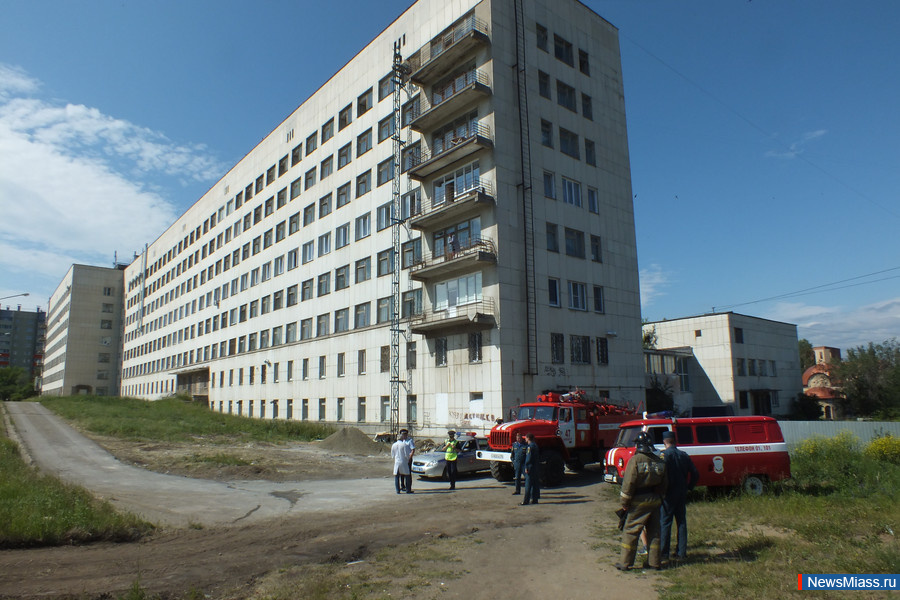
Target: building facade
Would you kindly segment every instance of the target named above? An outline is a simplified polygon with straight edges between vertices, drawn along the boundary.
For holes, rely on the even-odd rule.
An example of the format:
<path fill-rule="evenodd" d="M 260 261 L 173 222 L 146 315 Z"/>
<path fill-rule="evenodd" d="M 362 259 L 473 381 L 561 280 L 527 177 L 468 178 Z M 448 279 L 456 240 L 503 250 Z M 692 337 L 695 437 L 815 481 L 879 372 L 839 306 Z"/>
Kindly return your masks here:
<path fill-rule="evenodd" d="M 19 367 L 26 371 L 31 382 L 35 382 L 40 376 L 43 360 L 43 350 L 46 327 L 46 314 L 39 308 L 33 311 L 22 310 L 20 305 L 15 308 L 9 306 L 0 309 L 0 368 L 9 367 Z"/>
<path fill-rule="evenodd" d="M 259 417 L 345 422 L 376 430 L 390 420 L 391 320 L 395 309 L 401 314 L 399 420 L 422 434 L 439 434 L 448 427 L 483 430 L 544 389 L 579 387 L 594 395 L 637 404 L 643 396 L 639 287 L 618 30 L 578 1 L 420 0 L 403 13 L 240 161 L 126 269 L 123 394 L 153 399 L 182 390 L 220 411 Z M 403 140 L 399 161 L 399 202 L 394 203 L 394 132 Z M 393 66 L 395 47 L 401 55 L 403 78 L 395 111 Z M 400 270 L 400 298 L 394 303 L 393 270 Z M 399 252 L 394 251 L 395 222 L 400 235 Z"/>
<path fill-rule="evenodd" d="M 120 382 L 123 315 L 124 267 L 108 268 L 73 264 L 50 298 L 47 324 L 46 357 L 41 385 L 41 395 L 75 395 L 79 394 L 118 395 Z"/>
<path fill-rule="evenodd" d="M 843 418 L 841 403 L 843 396 L 841 385 L 836 373 L 836 368 L 842 361 L 840 348 L 820 346 L 812 348 L 817 363 L 804 371 L 802 377 L 803 393 L 817 400 L 819 405 L 822 409 L 822 416 L 826 421 Z"/>
<path fill-rule="evenodd" d="M 689 387 L 681 392 L 691 392 L 680 397 L 679 412 L 696 414 L 778 415 L 791 413 L 794 402 L 802 390 L 797 331 L 796 325 L 728 312 L 647 323 L 643 327 L 645 332 L 655 331 L 657 350 L 673 349 L 683 356 L 685 349 L 690 350 L 694 360 L 685 360 L 680 368 L 687 376 Z"/>

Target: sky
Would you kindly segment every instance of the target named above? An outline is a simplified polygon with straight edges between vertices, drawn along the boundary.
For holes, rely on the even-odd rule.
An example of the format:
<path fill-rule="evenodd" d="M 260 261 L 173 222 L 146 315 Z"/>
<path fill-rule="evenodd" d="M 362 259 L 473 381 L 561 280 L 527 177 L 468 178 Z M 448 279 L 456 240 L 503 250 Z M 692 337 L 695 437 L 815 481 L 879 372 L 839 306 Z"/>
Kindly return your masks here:
<path fill-rule="evenodd" d="M 898 75 L 900 3 L 888 0 L 584 0 L 586 4 L 618 28 L 624 79 L 643 318 L 652 321 L 728 311 L 797 324 L 799 336 L 817 345 L 851 348 L 900 336 L 900 80 Z M 5 0 L 4 35 L 0 37 L 0 298 L 28 292 L 30 296 L 0 300 L 0 304 L 42 309 L 72 263 L 112 266 L 114 260 L 128 263 L 262 139 L 409 5 L 409 0 L 313 2 L 309 0 L 157 0 L 153 2 L 98 0 Z"/>

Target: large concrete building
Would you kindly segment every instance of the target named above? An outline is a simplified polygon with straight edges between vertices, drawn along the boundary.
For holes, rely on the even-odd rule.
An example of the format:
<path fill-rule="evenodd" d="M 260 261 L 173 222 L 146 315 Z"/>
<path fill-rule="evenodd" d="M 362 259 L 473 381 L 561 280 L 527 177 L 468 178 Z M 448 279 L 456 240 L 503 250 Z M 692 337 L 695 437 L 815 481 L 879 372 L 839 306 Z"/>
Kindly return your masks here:
<path fill-rule="evenodd" d="M 617 29 L 576 0 L 420 0 L 401 15 L 270 133 L 127 268 L 122 393 L 152 399 L 184 390 L 219 411 L 262 417 L 349 422 L 370 430 L 383 428 L 391 418 L 392 310 L 401 314 L 399 420 L 422 434 L 437 434 L 449 427 L 483 430 L 543 389 L 579 386 L 594 395 L 637 404 L 643 397 L 639 288 L 622 74 Z M 395 112 L 393 67 L 395 46 L 402 58 L 404 74 Z M 403 141 L 396 178 L 392 135 Z M 392 304 L 394 269 L 399 270 L 399 306 Z"/>
<path fill-rule="evenodd" d="M 109 268 L 73 264 L 49 299 L 45 364 L 41 386 L 42 395 L 74 395 L 81 394 L 116 395 L 119 391 L 123 319 L 123 267 Z"/>
<path fill-rule="evenodd" d="M 667 374 L 673 377 L 668 381 L 678 412 L 699 415 L 783 415 L 791 412 L 795 401 L 802 390 L 797 329 L 796 325 L 729 312 L 646 323 L 643 327 L 646 333 L 655 332 L 656 349 L 647 353 L 647 373 L 658 380 Z"/>
<path fill-rule="evenodd" d="M 32 311 L 22 310 L 20 306 L 13 308 L 7 304 L 6 308 L 0 307 L 0 368 L 9 367 L 18 367 L 24 369 L 30 381 L 35 382 L 39 378 L 43 361 L 43 348 L 46 324 L 46 314 L 39 308 Z"/>

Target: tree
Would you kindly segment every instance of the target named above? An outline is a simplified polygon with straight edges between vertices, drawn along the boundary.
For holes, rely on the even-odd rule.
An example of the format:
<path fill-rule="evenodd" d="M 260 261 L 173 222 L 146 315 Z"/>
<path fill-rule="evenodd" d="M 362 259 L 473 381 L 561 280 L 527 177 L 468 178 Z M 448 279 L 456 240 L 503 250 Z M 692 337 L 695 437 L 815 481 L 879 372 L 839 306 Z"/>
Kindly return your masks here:
<path fill-rule="evenodd" d="M 0 369 L 0 400 L 15 401 L 26 399 L 36 394 L 26 370 L 20 367 L 5 367 Z"/>
<path fill-rule="evenodd" d="M 671 385 L 664 381 L 660 381 L 658 377 L 654 376 L 651 386 L 645 390 L 645 396 L 647 412 L 652 413 L 666 411 L 674 411 L 673 391 Z"/>
<path fill-rule="evenodd" d="M 797 397 L 792 409 L 791 417 L 800 420 L 817 420 L 822 418 L 823 414 L 823 410 L 817 398 L 801 393 Z"/>
<path fill-rule="evenodd" d="M 657 344 L 658 340 L 658 336 L 656 330 L 654 326 L 642 331 L 642 345 L 643 349 L 656 349 Z"/>
<path fill-rule="evenodd" d="M 816 361 L 812 345 L 809 341 L 804 338 L 801 338 L 798 343 L 799 348 L 800 366 L 801 372 L 803 372 L 810 367 L 816 364 Z"/>
<path fill-rule="evenodd" d="M 845 413 L 851 416 L 874 417 L 892 419 L 900 418 L 900 344 L 895 338 L 879 344 L 870 343 L 866 346 L 860 346 L 848 350 L 846 359 L 835 369 L 843 387 Z"/>

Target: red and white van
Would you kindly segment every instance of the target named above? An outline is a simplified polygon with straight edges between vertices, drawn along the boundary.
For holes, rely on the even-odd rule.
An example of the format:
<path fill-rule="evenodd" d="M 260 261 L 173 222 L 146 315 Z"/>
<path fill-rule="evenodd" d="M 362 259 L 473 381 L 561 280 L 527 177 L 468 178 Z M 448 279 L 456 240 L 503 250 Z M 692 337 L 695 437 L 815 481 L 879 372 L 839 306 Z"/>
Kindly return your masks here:
<path fill-rule="evenodd" d="M 713 487 L 743 487 L 748 493 L 761 494 L 768 481 L 777 481 L 790 477 L 790 459 L 781 429 L 774 418 L 761 416 L 740 416 L 736 417 L 674 418 L 646 418 L 622 423 L 615 446 L 606 453 L 604 481 L 620 484 L 628 461 L 635 453 L 634 440 L 642 430 L 648 432 L 661 452 L 664 448 L 661 437 L 665 431 L 674 430 L 678 447 L 691 457 L 700 474 L 698 485 Z"/>

